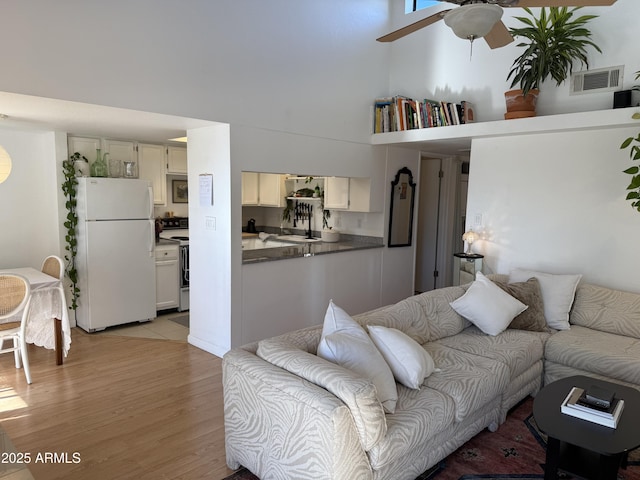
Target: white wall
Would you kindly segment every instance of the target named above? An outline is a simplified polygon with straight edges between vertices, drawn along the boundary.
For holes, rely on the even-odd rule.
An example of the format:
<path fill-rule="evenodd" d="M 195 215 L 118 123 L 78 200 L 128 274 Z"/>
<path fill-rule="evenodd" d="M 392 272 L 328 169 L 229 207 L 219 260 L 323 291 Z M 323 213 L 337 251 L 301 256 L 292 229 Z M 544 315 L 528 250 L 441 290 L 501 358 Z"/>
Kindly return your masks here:
<path fill-rule="evenodd" d="M 4 60 L 0 82 L 0 91 L 12 92 L 148 111 L 334 138 L 367 141 L 371 129 L 369 117 L 372 99 L 385 91 L 388 80 L 384 47 L 373 40 L 387 28 L 388 0 L 313 1 L 283 0 L 258 1 L 254 0 L 215 1 L 136 0 L 88 1 L 8 0 L 3 3 L 3 27 L 0 31 L 0 55 Z"/>
<path fill-rule="evenodd" d="M 398 170 L 404 167 L 408 168 L 412 171 L 414 180 L 416 184 L 415 208 L 413 222 L 413 237 L 411 246 L 403 247 L 385 248 L 383 252 L 381 294 L 381 305 L 394 303 L 413 294 L 414 290 L 415 266 L 415 258 L 418 214 L 417 206 L 419 202 L 421 185 L 416 180 L 420 178 L 420 153 L 415 150 L 395 147 L 380 148 L 378 153 L 385 158 L 387 181 L 385 187 L 385 219 L 384 223 L 388 226 L 391 189 L 391 181 L 393 181 Z M 386 246 L 388 243 L 388 227 L 386 228 L 384 241 Z"/>
<path fill-rule="evenodd" d="M 232 186 L 230 180 L 231 161 L 229 148 L 230 138 L 229 125 L 220 125 L 196 129 L 188 131 L 189 204 L 190 222 L 189 226 L 190 242 L 190 327 L 189 342 L 205 350 L 219 355 L 231 348 L 233 327 L 232 316 L 233 297 L 241 294 L 233 292 L 240 285 L 235 278 L 233 265 L 242 261 L 237 255 L 241 247 L 240 242 L 234 242 L 230 234 L 234 222 L 232 217 L 237 211 L 232 202 Z M 211 205 L 200 203 L 198 181 L 201 174 L 213 175 L 213 201 Z M 213 219 L 215 228 L 207 228 L 207 219 Z"/>
<path fill-rule="evenodd" d="M 52 254 L 63 255 L 64 249 L 61 244 L 58 227 L 59 220 L 58 213 L 61 178 L 60 163 L 56 161 L 56 135 L 51 132 L 43 133 L 13 129 L 0 129 L 0 143 L 12 157 L 12 170 L 7 180 L 0 185 L 0 223 L 2 227 L 2 234 L 0 238 L 0 268 L 31 266 L 39 269 L 45 257 Z"/>
<path fill-rule="evenodd" d="M 584 281 L 640 293 L 640 280 L 638 276 L 637 240 L 640 236 L 640 216 L 625 199 L 630 177 L 621 171 L 631 165 L 627 152 L 618 149 L 625 137 L 637 134 L 638 129 L 622 128 L 609 130 L 520 136 L 474 140 L 470 165 L 467 218 L 473 219 L 476 214 L 482 214 L 484 226 L 484 240 L 473 244 L 474 251 L 485 255 L 485 270 L 506 274 L 515 267 L 525 267 L 553 273 L 581 273 Z"/>
<path fill-rule="evenodd" d="M 506 79 L 513 61 L 523 51 L 513 42 L 506 47 L 491 50 L 482 39 L 474 42 L 471 60 L 469 42 L 456 37 L 444 23 L 440 21 L 391 44 L 390 91 L 386 94 L 401 94 L 417 98 L 429 98 L 452 101 L 466 100 L 475 103 L 478 121 L 502 119 L 505 111 L 504 92 L 509 89 L 510 83 Z M 600 15 L 590 23 L 594 42 L 599 45 L 603 53 L 599 54 L 591 49 L 589 56 L 590 68 L 601 68 L 625 64 L 624 87 L 629 89 L 634 83 L 634 73 L 640 69 L 636 42 L 629 41 L 636 36 L 636 24 L 633 20 L 640 14 L 640 4 L 635 0 L 617 0 L 614 5 L 607 7 L 585 7 L 578 13 Z M 538 105 L 538 115 L 607 109 L 612 108 L 612 92 L 570 96 L 568 82 L 557 88 L 554 81 L 547 81 L 542 85 Z M 393 16 L 393 29 L 425 16 L 424 11 L 404 17 L 402 2 L 390 2 Z M 521 23 L 511 17 L 525 14 L 521 8 L 505 9 L 503 20 L 507 27 L 518 27 Z M 444 3 L 439 9 L 456 7 Z"/>

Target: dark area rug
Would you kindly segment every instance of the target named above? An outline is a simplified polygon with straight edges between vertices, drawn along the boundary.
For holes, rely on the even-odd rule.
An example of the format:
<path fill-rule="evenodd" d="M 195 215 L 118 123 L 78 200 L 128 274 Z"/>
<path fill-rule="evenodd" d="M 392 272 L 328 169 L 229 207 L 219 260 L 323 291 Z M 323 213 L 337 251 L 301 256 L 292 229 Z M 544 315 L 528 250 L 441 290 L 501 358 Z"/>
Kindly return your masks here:
<path fill-rule="evenodd" d="M 184 315 L 171 318 L 169 319 L 172 321 L 186 327 L 189 327 L 189 314 Z"/>
<path fill-rule="evenodd" d="M 510 412 L 506 422 L 494 433 L 484 430 L 437 465 L 420 475 L 417 480 L 492 480 L 530 480 L 544 478 L 544 469 L 546 446 L 546 436 L 540 432 L 532 415 L 533 398 L 528 398 Z M 630 453 L 627 468 L 619 470 L 618 480 L 640 480 L 640 448 Z M 243 468 L 223 480 L 257 480 L 256 476 Z M 574 479 L 571 475 L 560 473 L 559 478 L 565 480 Z"/>

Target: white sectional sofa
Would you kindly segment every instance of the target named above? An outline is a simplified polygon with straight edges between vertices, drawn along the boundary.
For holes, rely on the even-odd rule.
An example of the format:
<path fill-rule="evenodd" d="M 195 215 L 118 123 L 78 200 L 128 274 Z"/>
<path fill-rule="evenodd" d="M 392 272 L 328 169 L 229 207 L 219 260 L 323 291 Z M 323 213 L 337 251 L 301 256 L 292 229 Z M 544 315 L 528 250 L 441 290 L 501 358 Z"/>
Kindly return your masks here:
<path fill-rule="evenodd" d="M 591 284 L 580 284 L 577 290 L 575 301 L 570 317 L 571 328 L 554 334 L 545 344 L 545 384 L 572 375 L 584 375 L 630 386 L 640 390 L 640 294 L 625 292 Z"/>
<path fill-rule="evenodd" d="M 570 328 L 563 318 L 571 318 L 572 328 L 559 331 L 548 328 L 543 319 L 551 314 L 546 307 L 540 324 L 542 294 L 562 290 L 541 277 L 532 298 L 530 281 L 517 283 L 523 290 L 505 288 L 507 276 L 497 275 L 490 277 L 512 295 L 528 301 L 527 319 L 518 314 L 507 330 L 487 335 L 494 325 L 486 325 L 486 319 L 473 318 L 475 325 L 456 312 L 474 293 L 484 299 L 485 292 L 475 288 L 487 280 L 463 286 L 445 288 L 410 297 L 399 303 L 353 317 L 362 326 L 384 326 L 401 331 L 428 352 L 438 368 L 425 378 L 420 388 L 409 388 L 398 382 L 394 413 L 385 412 L 372 380 L 317 355 L 323 335 L 323 325 L 300 330 L 231 350 L 223 358 L 226 455 L 229 468 L 244 466 L 263 480 L 276 479 L 375 479 L 412 480 L 485 428 L 495 429 L 503 422 L 509 409 L 527 396 L 536 394 L 544 382 L 574 374 L 593 375 L 640 387 L 640 295 L 625 293 L 585 284 L 579 286 L 570 316 L 569 311 L 579 276 L 567 282 L 557 328 Z M 487 310 L 503 308 L 500 302 L 488 302 Z M 472 303 L 472 318 L 478 306 Z"/>
<path fill-rule="evenodd" d="M 385 413 L 370 381 L 316 355 L 322 332 L 322 326 L 305 329 L 232 350 L 225 355 L 223 364 L 227 463 L 232 469 L 243 465 L 263 480 L 272 479 L 375 479 L 412 480 L 488 426 L 495 428 L 503 421 L 509 408 L 528 395 L 535 394 L 542 384 L 544 343 L 550 333 L 510 329 L 495 337 L 486 335 L 453 310 L 449 304 L 466 293 L 465 287 L 450 287 L 415 296 L 388 307 L 355 317 L 360 324 L 392 327 L 405 333 L 429 352 L 439 370 L 432 373 L 418 391 L 397 384 L 397 402 L 394 414 Z"/>

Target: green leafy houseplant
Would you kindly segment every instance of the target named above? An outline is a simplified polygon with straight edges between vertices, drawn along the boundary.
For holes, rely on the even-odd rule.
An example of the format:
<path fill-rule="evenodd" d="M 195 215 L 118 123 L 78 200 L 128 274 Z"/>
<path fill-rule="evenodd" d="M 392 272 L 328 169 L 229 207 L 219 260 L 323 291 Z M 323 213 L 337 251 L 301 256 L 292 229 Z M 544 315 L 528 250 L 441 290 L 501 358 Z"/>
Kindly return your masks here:
<path fill-rule="evenodd" d="M 624 170 L 624 173 L 631 175 L 632 177 L 631 181 L 627 188 L 628 192 L 626 199 L 627 200 L 631 201 L 631 206 L 640 212 L 640 167 L 635 165 Z M 632 161 L 636 161 L 640 160 L 640 132 L 637 136 L 626 138 L 619 148 L 624 149 L 629 149 L 629 156 Z M 635 119 L 640 119 L 640 113 L 635 112 L 631 117 Z M 636 80 L 640 79 L 640 70 L 636 74 Z M 640 90 L 640 86 L 637 85 L 632 88 L 635 90 Z"/>
<path fill-rule="evenodd" d="M 539 17 L 535 16 L 529 8 L 523 8 L 529 17 L 516 16 L 515 18 L 525 25 L 520 28 L 509 28 L 510 32 L 514 38 L 525 40 L 516 45 L 525 49 L 523 53 L 515 59 L 506 80 L 512 79 L 511 88 L 519 84 L 525 96 L 531 89 L 538 89 L 541 83 L 549 77 L 556 81 L 557 86 L 561 85 L 573 71 L 574 62 L 578 61 L 582 65 L 589 69 L 587 48 L 592 47 L 601 54 L 601 50 L 591 39 L 591 32 L 585 25 L 597 15 L 584 15 L 574 18 L 574 13 L 581 8 L 579 6 L 570 10 L 566 7 L 550 7 L 549 10 L 542 8 Z"/>
<path fill-rule="evenodd" d="M 78 220 L 76 209 L 77 202 L 76 197 L 78 184 L 74 162 L 78 160 L 87 159 L 79 153 L 76 152 L 63 162 L 63 167 L 64 181 L 62 184 L 62 190 L 65 196 L 65 205 L 67 210 L 67 214 L 64 226 L 66 229 L 65 239 L 66 243 L 65 249 L 68 253 L 64 256 L 67 263 L 65 272 L 71 283 L 72 301 L 69 308 L 75 311 L 77 308 L 77 302 L 80 292 L 78 285 L 78 274 L 75 262 L 77 251 L 77 244 L 76 231 Z"/>

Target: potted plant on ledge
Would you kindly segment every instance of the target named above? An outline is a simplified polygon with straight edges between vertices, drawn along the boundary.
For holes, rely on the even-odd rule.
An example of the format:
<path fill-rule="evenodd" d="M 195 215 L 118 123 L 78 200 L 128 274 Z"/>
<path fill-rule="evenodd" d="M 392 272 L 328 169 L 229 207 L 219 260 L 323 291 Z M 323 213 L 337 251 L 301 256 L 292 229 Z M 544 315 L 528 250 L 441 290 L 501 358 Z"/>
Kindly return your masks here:
<path fill-rule="evenodd" d="M 549 10 L 542 8 L 538 18 L 527 8 L 523 8 L 529 17 L 514 17 L 525 25 L 520 28 L 509 28 L 512 37 L 524 40 L 516 46 L 525 48 L 524 52 L 514 60 L 507 78 L 512 80 L 510 88 L 519 85 L 519 89 L 506 92 L 505 97 L 507 108 L 505 119 L 535 116 L 535 107 L 540 84 L 549 77 L 556 81 L 557 86 L 561 85 L 573 71 L 574 62 L 578 61 L 582 65 L 589 69 L 587 48 L 592 47 L 601 54 L 601 50 L 591 39 L 591 32 L 585 25 L 597 15 L 584 15 L 574 18 L 574 13 L 582 7 L 577 7 L 570 10 L 566 7 L 550 7 Z"/>

